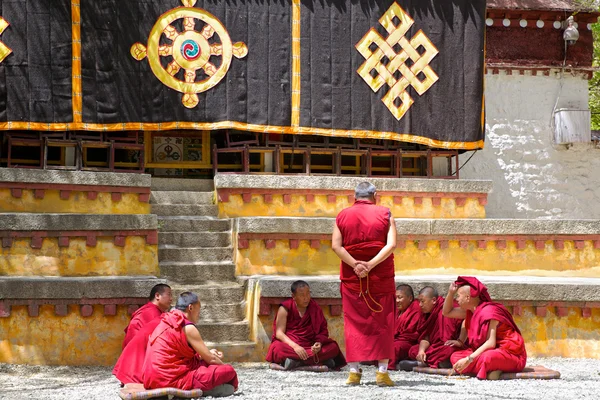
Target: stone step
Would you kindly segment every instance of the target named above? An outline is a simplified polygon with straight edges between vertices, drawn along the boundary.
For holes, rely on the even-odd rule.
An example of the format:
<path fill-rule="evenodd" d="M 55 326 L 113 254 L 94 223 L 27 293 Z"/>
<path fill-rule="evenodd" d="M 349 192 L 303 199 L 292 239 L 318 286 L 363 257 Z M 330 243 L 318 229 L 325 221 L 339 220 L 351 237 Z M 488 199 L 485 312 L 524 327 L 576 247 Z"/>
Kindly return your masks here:
<path fill-rule="evenodd" d="M 151 183 L 151 191 L 190 191 L 205 192 L 214 190 L 214 183 L 212 179 L 181 179 L 168 177 L 170 178 L 152 178 Z"/>
<path fill-rule="evenodd" d="M 228 219 L 218 219 L 213 217 L 201 216 L 203 217 L 180 216 L 175 217 L 158 217 L 159 230 L 162 232 L 224 232 L 232 230 L 232 221 Z"/>
<path fill-rule="evenodd" d="M 245 302 L 240 302 L 238 303 L 210 304 L 202 303 L 200 318 L 200 322 L 211 322 L 234 321 L 243 321 L 245 318 Z"/>
<path fill-rule="evenodd" d="M 172 289 L 173 297 L 175 300 L 183 291 L 190 291 L 196 293 L 199 297 L 203 305 L 216 304 L 231 304 L 235 303 L 239 304 L 243 302 L 245 297 L 245 290 L 243 286 L 235 282 L 215 283 L 202 285 L 186 284 L 173 283 L 169 282 Z"/>
<path fill-rule="evenodd" d="M 171 282 L 175 282 L 181 284 L 199 284 L 209 282 L 221 282 L 226 281 L 235 282 L 235 265 L 231 262 L 168 262 L 161 262 L 159 266 L 161 273 L 161 277 Z"/>
<path fill-rule="evenodd" d="M 200 205 L 178 204 L 151 204 L 151 213 L 160 216 L 218 216 L 218 207 L 215 205 Z"/>
<path fill-rule="evenodd" d="M 203 192 L 181 191 L 153 191 L 151 193 L 150 204 L 181 204 L 204 205 L 214 205 L 214 192 Z"/>
<path fill-rule="evenodd" d="M 159 262 L 163 261 L 186 262 L 233 262 L 233 247 L 198 248 L 183 248 L 179 247 L 175 248 L 164 247 L 160 246 L 158 252 Z"/>
<path fill-rule="evenodd" d="M 208 342 L 233 341 L 247 341 L 249 337 L 250 331 L 248 321 L 225 321 L 223 322 L 200 322 L 196 325 L 198 328 L 203 339 Z"/>
<path fill-rule="evenodd" d="M 240 341 L 236 342 L 222 341 L 220 342 L 205 342 L 205 343 L 209 349 L 215 348 L 223 352 L 223 361 L 227 363 L 236 362 L 246 362 L 256 360 L 255 354 L 257 345 L 253 342 L 249 341 Z"/>
<path fill-rule="evenodd" d="M 159 232 L 159 245 L 164 246 L 170 245 L 180 247 L 227 247 L 231 246 L 232 233 L 228 232 Z"/>

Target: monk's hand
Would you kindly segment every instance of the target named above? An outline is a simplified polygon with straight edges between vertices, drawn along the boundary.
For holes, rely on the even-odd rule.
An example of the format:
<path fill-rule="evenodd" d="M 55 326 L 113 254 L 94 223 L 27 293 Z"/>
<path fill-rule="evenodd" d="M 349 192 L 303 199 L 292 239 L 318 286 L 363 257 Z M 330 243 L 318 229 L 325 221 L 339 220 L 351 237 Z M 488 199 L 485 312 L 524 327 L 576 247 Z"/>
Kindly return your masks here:
<path fill-rule="evenodd" d="M 307 360 L 308 358 L 308 354 L 304 348 L 298 345 L 296 345 L 293 349 L 300 358 L 302 360 Z"/>
<path fill-rule="evenodd" d="M 362 278 L 366 277 L 369 271 L 366 265 L 362 262 L 357 262 L 354 268 L 354 271 L 356 275 L 360 278 Z"/>
<path fill-rule="evenodd" d="M 425 363 L 426 361 L 426 353 L 423 351 L 419 351 L 416 357 L 416 359 L 417 361 Z"/>
<path fill-rule="evenodd" d="M 471 360 L 467 357 L 466 357 L 457 361 L 453 366 L 453 368 L 456 372 L 461 373 L 471 362 Z"/>
<path fill-rule="evenodd" d="M 444 343 L 446 344 L 444 345 L 453 347 L 462 348 L 463 347 L 463 343 L 461 341 L 457 340 L 449 340 Z"/>
<path fill-rule="evenodd" d="M 313 354 L 316 354 L 321 350 L 322 346 L 320 342 L 315 342 L 311 348 Z"/>
<path fill-rule="evenodd" d="M 458 289 L 458 287 L 455 282 L 452 282 L 449 287 L 448 292 L 448 294 L 454 296 Z"/>
<path fill-rule="evenodd" d="M 223 358 L 223 353 L 219 351 L 216 349 L 212 349 L 211 348 L 210 353 L 217 357 L 221 359 Z"/>

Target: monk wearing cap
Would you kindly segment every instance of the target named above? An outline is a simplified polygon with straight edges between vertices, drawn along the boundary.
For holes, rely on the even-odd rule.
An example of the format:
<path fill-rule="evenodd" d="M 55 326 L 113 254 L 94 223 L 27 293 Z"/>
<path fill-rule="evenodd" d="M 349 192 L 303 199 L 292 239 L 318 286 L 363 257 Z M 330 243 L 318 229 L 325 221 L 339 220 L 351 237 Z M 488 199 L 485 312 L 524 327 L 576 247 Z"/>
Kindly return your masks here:
<path fill-rule="evenodd" d="M 488 293 L 487 287 L 476 278 L 459 276 L 457 280 L 450 285 L 444 304 L 443 315 L 450 318 L 465 319 L 465 324 L 468 340 L 468 348 L 451 354 L 451 361 L 456 372 L 463 374 L 474 374 L 479 379 L 498 380 L 502 372 L 521 372 L 526 365 L 527 357 L 524 340 L 509 311 L 502 304 L 492 301 Z M 453 306 L 453 299 L 456 293 L 459 307 Z"/>
<path fill-rule="evenodd" d="M 457 350 L 463 347 L 466 339 L 466 330 L 464 333 L 464 337 L 460 339 L 462 320 L 445 317 L 442 312 L 444 303 L 444 298 L 438 295 L 437 290 L 430 286 L 425 286 L 420 290 L 418 298 L 419 303 L 422 313 L 428 316 L 423 325 L 420 333 L 419 344 L 412 347 L 409 352 L 409 358 L 417 361 L 433 368 L 444 367 L 450 367 L 450 356 Z M 454 306 L 459 306 L 456 302 Z"/>
<path fill-rule="evenodd" d="M 286 370 L 294 369 L 306 365 L 324 365 L 331 369 L 338 369 L 346 365 L 345 359 L 337 343 L 329 337 L 326 319 L 320 307 L 311 297 L 309 284 L 301 279 L 291 285 L 292 298 L 281 303 L 274 322 L 272 341 L 266 357 L 267 361 L 283 365 Z"/>
<path fill-rule="evenodd" d="M 358 366 L 361 361 L 377 361 L 376 383 L 380 386 L 395 386 L 388 373 L 388 363 L 394 356 L 394 335 L 396 314 L 393 252 L 396 246 L 396 226 L 389 208 L 375 205 L 376 199 L 375 187 L 370 182 L 362 182 L 355 188 L 355 201 L 353 205 L 343 210 L 338 214 L 332 237 L 332 249 L 341 260 L 340 275 L 341 283 L 340 287 L 344 317 L 344 331 L 346 347 L 346 356 L 350 371 L 346 385 L 359 385 L 362 373 Z"/>
<path fill-rule="evenodd" d="M 411 347 L 417 344 L 420 335 L 419 328 L 423 323 L 424 319 L 424 315 L 420 309 L 418 300 L 414 299 L 414 293 L 412 287 L 406 284 L 401 284 L 396 287 L 396 304 L 398 312 L 397 314 L 396 325 L 394 340 L 394 356 L 389 363 L 388 368 L 395 371 L 398 362 L 408 359 Z"/>

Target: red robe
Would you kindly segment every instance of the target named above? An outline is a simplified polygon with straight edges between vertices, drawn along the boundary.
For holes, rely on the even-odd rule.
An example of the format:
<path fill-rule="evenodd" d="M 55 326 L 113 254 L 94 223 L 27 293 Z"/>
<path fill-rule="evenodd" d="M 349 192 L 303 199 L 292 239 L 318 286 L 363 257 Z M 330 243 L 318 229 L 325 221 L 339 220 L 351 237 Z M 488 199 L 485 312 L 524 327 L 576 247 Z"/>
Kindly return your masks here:
<path fill-rule="evenodd" d="M 352 267 L 342 262 L 340 270 L 342 304 L 344 313 L 344 329 L 346 348 L 346 358 L 349 362 L 370 361 L 394 358 L 394 333 L 396 312 L 393 254 L 371 270 L 367 278 L 359 279 Z M 342 245 L 357 261 L 369 261 L 386 245 L 391 215 L 389 208 L 377 206 L 367 200 L 357 200 L 354 205 L 341 211 L 335 220 L 342 236 Z"/>
<path fill-rule="evenodd" d="M 293 299 L 289 299 L 279 304 L 288 311 L 285 334 L 293 341 L 305 349 L 309 358 L 303 362 L 307 365 L 313 365 L 320 364 L 329 359 L 334 359 L 337 368 L 343 367 L 346 363 L 345 359 L 339 348 L 338 344 L 329 337 L 326 318 L 319 306 L 312 298 L 303 316 L 300 316 L 296 303 Z M 267 361 L 280 364 L 284 363 L 286 358 L 290 358 L 296 360 L 301 360 L 292 347 L 276 338 L 276 330 L 277 318 L 274 319 L 273 326 L 273 330 L 272 341 L 266 357 Z M 316 356 L 312 354 L 311 346 L 316 342 L 320 342 L 323 346 Z"/>
<path fill-rule="evenodd" d="M 153 320 L 145 324 L 125 347 L 113 370 L 113 374 L 122 384 L 135 383 L 143 384 L 143 366 L 149 337 L 162 319 L 158 317 Z"/>
<path fill-rule="evenodd" d="M 135 337 L 136 333 L 149 322 L 160 316 L 163 312 L 160 308 L 151 302 L 148 302 L 133 313 L 130 322 L 123 332 L 125 332 L 125 336 L 122 347 L 124 349 L 129 342 Z"/>
<path fill-rule="evenodd" d="M 237 374 L 230 364 L 218 365 L 210 365 L 203 361 L 189 344 L 185 334 L 184 327 L 193 323 L 186 319 L 184 314 L 177 309 L 163 315 L 159 324 L 150 336 L 146 353 L 143 369 L 144 388 L 153 389 L 171 387 L 184 390 L 199 389 L 205 391 L 210 390 L 222 384 L 231 384 L 237 389 L 238 383 Z"/>
<path fill-rule="evenodd" d="M 468 311 L 465 323 L 468 334 L 468 340 L 469 348 L 452 354 L 451 359 L 452 364 L 471 354 L 487 340 L 490 321 L 495 320 L 499 321 L 496 333 L 496 348 L 487 350 L 478 356 L 462 373 L 467 374 L 474 374 L 480 379 L 486 379 L 487 373 L 497 370 L 505 372 L 521 372 L 526 364 L 527 356 L 524 341 L 519 330 L 510 313 L 503 305 L 495 302 L 481 302 L 474 312 Z"/>
<path fill-rule="evenodd" d="M 454 340 L 459 337 L 462 320 L 444 317 L 443 312 L 444 297 L 439 296 L 433 309 L 424 326 L 418 341 L 419 343 L 427 337 L 430 344 L 426 351 L 426 363 L 433 368 L 438 368 L 439 363 L 449 359 L 452 354 L 460 348 L 445 345 L 446 341 L 450 340 Z M 419 344 L 415 344 L 409 351 L 409 358 L 415 360 L 419 350 Z M 455 301 L 455 307 L 459 306 Z"/>
<path fill-rule="evenodd" d="M 419 327 L 423 325 L 424 315 L 420 309 L 418 300 L 414 300 L 405 311 L 397 317 L 395 326 L 394 347 L 394 357 L 390 359 L 388 368 L 394 370 L 396 369 L 396 364 L 400 361 L 407 359 L 410 348 L 417 343 L 420 334 Z"/>

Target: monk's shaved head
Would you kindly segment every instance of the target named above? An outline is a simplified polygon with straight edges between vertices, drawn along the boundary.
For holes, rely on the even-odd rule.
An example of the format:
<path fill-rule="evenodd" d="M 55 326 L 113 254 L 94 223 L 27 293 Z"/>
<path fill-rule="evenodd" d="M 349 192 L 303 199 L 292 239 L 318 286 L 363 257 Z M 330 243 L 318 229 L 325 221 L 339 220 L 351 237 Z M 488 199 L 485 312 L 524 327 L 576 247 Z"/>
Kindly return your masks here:
<path fill-rule="evenodd" d="M 199 299 L 197 295 L 195 293 L 191 292 L 184 292 L 179 295 L 175 308 L 178 310 L 184 311 L 188 309 L 189 306 L 194 304 L 199 303 Z"/>
<path fill-rule="evenodd" d="M 152 288 L 149 296 L 149 300 L 154 300 L 157 293 L 162 295 L 171 290 L 170 286 L 166 284 L 157 284 Z"/>
<path fill-rule="evenodd" d="M 295 294 L 298 289 L 305 287 L 309 287 L 309 285 L 306 281 L 300 280 L 296 280 L 298 281 L 293 282 L 291 286 L 291 290 L 292 294 Z"/>
<path fill-rule="evenodd" d="M 436 298 L 439 296 L 437 290 L 431 286 L 425 286 L 419 291 L 419 295 L 421 295 L 425 296 L 429 298 Z"/>
<path fill-rule="evenodd" d="M 463 293 L 461 294 L 466 295 L 470 296 L 471 292 L 471 287 L 468 285 L 462 285 L 458 290 L 458 292 Z"/>
<path fill-rule="evenodd" d="M 361 182 L 356 186 L 355 191 L 355 198 L 358 199 L 366 199 L 373 198 L 375 194 L 376 190 L 375 186 L 369 182 Z"/>
<path fill-rule="evenodd" d="M 400 284 L 396 287 L 396 291 L 400 291 L 404 293 L 405 295 L 406 296 L 410 298 L 411 300 L 414 299 L 414 292 L 411 286 L 407 284 Z"/>

